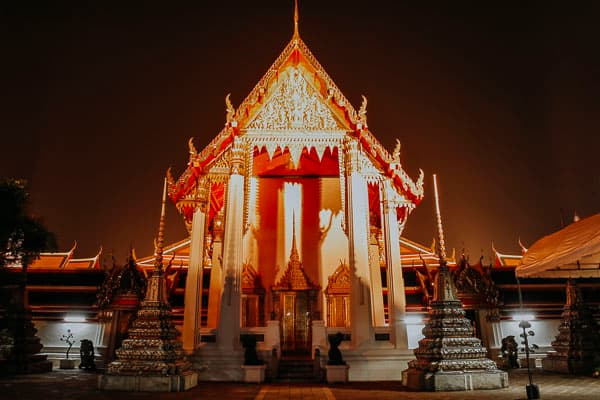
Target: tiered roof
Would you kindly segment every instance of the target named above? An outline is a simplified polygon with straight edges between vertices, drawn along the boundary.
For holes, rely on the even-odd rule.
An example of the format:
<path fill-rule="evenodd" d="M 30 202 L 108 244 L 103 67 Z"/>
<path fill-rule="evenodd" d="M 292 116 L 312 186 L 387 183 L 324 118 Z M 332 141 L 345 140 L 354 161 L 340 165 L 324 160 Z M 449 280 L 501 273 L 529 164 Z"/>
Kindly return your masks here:
<path fill-rule="evenodd" d="M 260 114 L 269 107 L 269 102 L 276 98 L 283 88 L 282 77 L 289 76 L 290 70 L 299 72 L 297 78 L 305 81 L 317 104 L 311 114 L 322 113 L 320 130 L 332 129 L 344 131 L 360 143 L 364 151 L 378 170 L 391 177 L 397 190 L 411 203 L 418 204 L 423 197 L 422 174 L 416 183 L 407 175 L 400 165 L 399 155 L 392 156 L 375 137 L 368 128 L 366 116 L 366 99 L 363 95 L 363 103 L 358 112 L 351 104 L 314 56 L 300 36 L 296 28 L 291 40 L 243 102 L 235 109 L 226 96 L 227 114 L 225 126 L 209 144 L 201 151 L 197 152 L 190 140 L 190 158 L 187 168 L 177 181 L 170 179 L 169 193 L 171 200 L 176 203 L 192 191 L 199 176 L 203 175 L 232 145 L 234 138 L 245 135 L 254 128 L 263 129 L 264 125 L 260 123 Z M 288 131 L 304 131 L 306 127 L 292 123 L 281 127 Z"/>

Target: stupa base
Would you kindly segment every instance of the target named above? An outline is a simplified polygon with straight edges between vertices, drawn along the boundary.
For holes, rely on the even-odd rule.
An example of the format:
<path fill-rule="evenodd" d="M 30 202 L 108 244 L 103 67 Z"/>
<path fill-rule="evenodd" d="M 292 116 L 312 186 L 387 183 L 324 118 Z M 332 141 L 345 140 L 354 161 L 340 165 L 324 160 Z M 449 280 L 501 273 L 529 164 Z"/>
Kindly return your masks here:
<path fill-rule="evenodd" d="M 129 391 L 167 392 L 179 392 L 188 390 L 193 387 L 197 386 L 198 382 L 198 374 L 193 371 L 187 371 L 178 375 L 162 376 L 146 376 L 142 375 L 138 376 L 118 375 L 100 375 L 98 379 L 98 387 L 100 390 Z"/>
<path fill-rule="evenodd" d="M 549 356 L 542 360 L 542 367 L 544 371 L 554 372 L 568 374 L 590 374 L 594 369 L 593 360 L 589 359 L 581 360 L 569 360 L 567 357 Z"/>
<path fill-rule="evenodd" d="M 410 368 L 402 372 L 402 377 L 403 385 L 412 390 L 423 391 L 460 391 L 505 388 L 509 386 L 507 373 L 503 371 L 465 372 L 454 373 L 442 372 L 432 373 Z"/>

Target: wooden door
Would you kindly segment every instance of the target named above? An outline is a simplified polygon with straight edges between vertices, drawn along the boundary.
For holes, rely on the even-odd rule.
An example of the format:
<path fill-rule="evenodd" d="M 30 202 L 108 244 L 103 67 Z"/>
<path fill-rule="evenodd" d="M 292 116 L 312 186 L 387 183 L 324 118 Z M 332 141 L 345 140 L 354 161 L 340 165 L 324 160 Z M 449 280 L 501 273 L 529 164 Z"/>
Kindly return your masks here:
<path fill-rule="evenodd" d="M 282 316 L 281 314 L 282 333 L 281 344 L 283 353 L 310 353 L 312 341 L 311 320 L 311 313 L 308 292 L 285 292 L 281 294 Z"/>

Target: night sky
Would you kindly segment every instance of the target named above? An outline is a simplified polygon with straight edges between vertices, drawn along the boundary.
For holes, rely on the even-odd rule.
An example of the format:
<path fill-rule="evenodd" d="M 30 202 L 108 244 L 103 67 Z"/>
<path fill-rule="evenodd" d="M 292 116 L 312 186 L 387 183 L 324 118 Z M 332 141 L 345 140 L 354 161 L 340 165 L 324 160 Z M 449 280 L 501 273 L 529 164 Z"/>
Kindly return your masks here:
<path fill-rule="evenodd" d="M 348 99 L 358 108 L 361 94 L 368 96 L 368 119 L 370 129 L 391 152 L 397 136 L 402 142 L 402 166 L 416 180 L 419 167 L 426 172 L 426 198 L 408 220 L 404 236 L 429 246 L 435 234 L 431 173 L 438 173 L 443 218 L 449 247 L 465 248 L 473 261 L 482 255 L 489 261 L 492 239 L 500 252 L 518 253 L 518 237 L 527 245 L 561 227 L 561 218 L 570 223 L 575 210 L 583 217 L 600 212 L 600 109 L 599 2 L 495 2 L 426 2 L 375 1 L 371 2 L 300 0 L 300 35 Z M 225 122 L 224 96 L 230 92 L 235 107 L 243 100 L 290 40 L 293 29 L 293 1 L 232 1 L 56 2 L 53 6 L 26 2 L 0 5 L 1 92 L 0 115 L 1 144 L 0 176 L 22 177 L 29 180 L 33 212 L 43 217 L 49 229 L 57 233 L 61 251 L 78 241 L 77 257 L 93 256 L 101 244 L 123 261 L 131 243 L 141 256 L 150 253 L 159 218 L 162 178 L 169 165 L 177 178 L 188 161 L 187 139 L 193 135 L 199 150 L 217 134 Z M 167 210 L 167 242 L 183 239 L 187 233 L 172 203 Z"/>

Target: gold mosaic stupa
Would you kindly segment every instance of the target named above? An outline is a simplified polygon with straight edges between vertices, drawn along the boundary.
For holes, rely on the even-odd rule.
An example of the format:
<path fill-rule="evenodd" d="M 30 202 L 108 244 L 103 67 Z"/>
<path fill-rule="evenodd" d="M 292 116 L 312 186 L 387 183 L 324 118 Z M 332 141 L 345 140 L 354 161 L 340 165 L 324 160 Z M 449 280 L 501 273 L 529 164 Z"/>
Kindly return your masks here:
<path fill-rule="evenodd" d="M 508 386 L 508 374 L 498 369 L 494 361 L 487 358 L 487 349 L 481 345 L 481 340 L 475 337 L 471 321 L 465 317 L 465 311 L 457 295 L 457 291 L 446 262 L 445 246 L 436 183 L 434 174 L 434 183 L 439 241 L 439 250 L 440 266 L 436 279 L 434 295 L 425 325 L 422 331 L 425 337 L 419 341 L 419 346 L 414 352 L 416 359 L 409 362 L 409 368 L 403 372 L 403 384 L 411 389 L 433 391 L 450 391 L 503 388 Z"/>
<path fill-rule="evenodd" d="M 197 385 L 197 374 L 191 370 L 191 364 L 184 357 L 181 342 L 177 339 L 178 333 L 172 320 L 171 307 L 167 299 L 166 284 L 163 267 L 163 251 L 166 195 L 166 181 L 165 179 L 158 236 L 155 246 L 156 250 L 155 268 L 147 284 L 145 297 L 138 310 L 134 321 L 128 331 L 128 338 L 122 341 L 122 347 L 115 351 L 117 359 L 108 365 L 106 375 L 99 377 L 99 388 L 107 390 L 148 391 L 157 391 L 162 392 L 186 390 Z"/>

